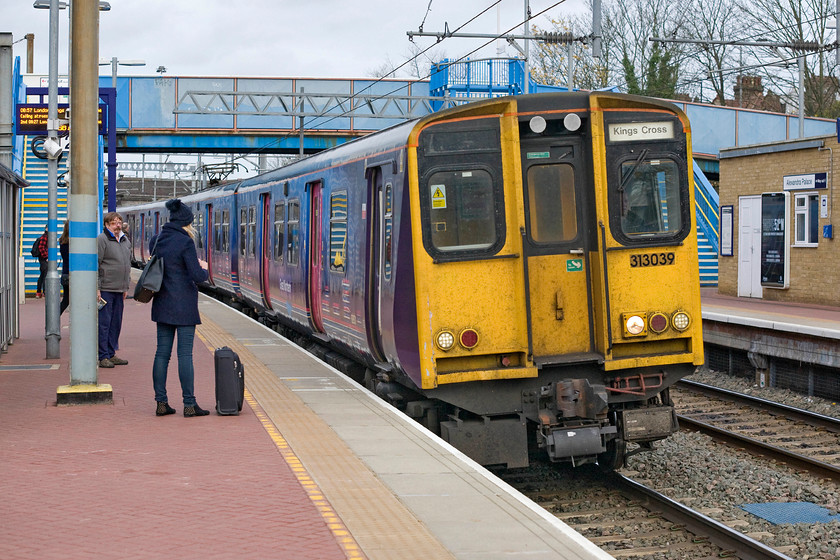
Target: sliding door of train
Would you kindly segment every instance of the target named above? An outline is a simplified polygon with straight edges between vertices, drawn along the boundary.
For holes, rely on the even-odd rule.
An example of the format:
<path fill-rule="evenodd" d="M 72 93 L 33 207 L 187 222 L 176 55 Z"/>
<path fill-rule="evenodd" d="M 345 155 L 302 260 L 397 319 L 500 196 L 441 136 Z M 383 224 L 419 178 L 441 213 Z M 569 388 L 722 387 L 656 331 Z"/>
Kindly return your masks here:
<path fill-rule="evenodd" d="M 262 193 L 260 196 L 260 211 L 259 222 L 257 226 L 257 234 L 260 241 L 258 249 L 259 261 L 259 279 L 264 306 L 271 310 L 269 262 L 273 255 L 272 240 L 273 227 L 272 214 L 271 197 L 270 193 Z"/>
<path fill-rule="evenodd" d="M 316 331 L 324 332 L 322 317 L 322 300 L 321 296 L 323 256 L 323 243 L 322 239 L 323 229 L 322 193 L 323 184 L 319 181 L 307 185 L 310 192 L 309 234 L 308 279 L 308 298 L 312 324 Z"/>
<path fill-rule="evenodd" d="M 524 244 L 530 298 L 531 332 L 534 359 L 537 364 L 554 363 L 559 355 L 591 353 L 594 347 L 589 286 L 589 254 L 591 241 L 587 232 L 590 228 L 591 213 L 585 210 L 591 202 L 585 186 L 589 183 L 582 141 L 576 138 L 543 136 L 538 138 L 523 138 L 521 143 L 526 229 Z"/>
<path fill-rule="evenodd" d="M 390 252 L 391 204 L 392 188 L 390 183 L 385 187 L 383 183 L 383 175 L 382 168 L 376 167 L 368 170 L 370 220 L 368 226 L 368 265 L 366 273 L 366 329 L 369 346 L 379 360 L 384 360 L 379 327 L 382 323 L 381 313 L 382 291 L 382 283 L 390 279 Z"/>

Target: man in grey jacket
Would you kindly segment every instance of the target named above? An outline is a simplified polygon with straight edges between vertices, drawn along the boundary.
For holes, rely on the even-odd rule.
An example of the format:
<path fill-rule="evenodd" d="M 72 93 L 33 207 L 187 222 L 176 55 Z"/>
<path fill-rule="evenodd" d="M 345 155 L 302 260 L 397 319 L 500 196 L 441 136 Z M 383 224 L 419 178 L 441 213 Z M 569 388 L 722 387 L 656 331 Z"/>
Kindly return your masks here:
<path fill-rule="evenodd" d="M 110 212 L 104 215 L 104 230 L 97 238 L 98 260 L 98 294 L 99 298 L 98 333 L 98 355 L 100 367 L 111 368 L 117 365 L 124 365 L 129 362 L 115 355 L 119 340 L 125 299 L 130 283 L 131 243 L 122 230 L 122 217 L 116 212 Z"/>

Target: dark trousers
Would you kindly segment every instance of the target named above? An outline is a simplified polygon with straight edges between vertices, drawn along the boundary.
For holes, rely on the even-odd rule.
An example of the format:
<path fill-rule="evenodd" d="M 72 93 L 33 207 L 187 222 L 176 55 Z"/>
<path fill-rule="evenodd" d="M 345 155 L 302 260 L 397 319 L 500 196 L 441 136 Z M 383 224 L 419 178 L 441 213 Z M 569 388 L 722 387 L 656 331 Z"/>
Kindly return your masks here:
<path fill-rule="evenodd" d="M 36 290 L 37 293 L 43 293 L 44 289 L 45 280 L 48 270 L 48 261 L 43 259 L 39 259 L 40 274 L 37 281 Z"/>
<path fill-rule="evenodd" d="M 98 318 L 99 322 L 98 333 L 98 355 L 100 361 L 104 359 L 113 357 L 119 345 L 119 339 L 124 307 L 124 293 L 120 292 L 113 292 L 101 291 L 101 298 L 107 302 L 99 311 Z"/>
<path fill-rule="evenodd" d="M 60 316 L 64 312 L 69 305 L 69 295 L 70 291 L 69 282 L 69 274 L 63 274 L 61 277 L 62 295 L 62 299 L 60 305 Z"/>
<path fill-rule="evenodd" d="M 156 402 L 168 402 L 166 386 L 168 367 L 175 337 L 177 331 L 177 350 L 179 378 L 181 385 L 184 406 L 192 406 L 196 404 L 194 393 L 194 381 L 193 348 L 195 329 L 195 325 L 183 325 L 179 326 L 162 323 L 157 323 L 157 347 L 153 364 L 153 384 Z"/>

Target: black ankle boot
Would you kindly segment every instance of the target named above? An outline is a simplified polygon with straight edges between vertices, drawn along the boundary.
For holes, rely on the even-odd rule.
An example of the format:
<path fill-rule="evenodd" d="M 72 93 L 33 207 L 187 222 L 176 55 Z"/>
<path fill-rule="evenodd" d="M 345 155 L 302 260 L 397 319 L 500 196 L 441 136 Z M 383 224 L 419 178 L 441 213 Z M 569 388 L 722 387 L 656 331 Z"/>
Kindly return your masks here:
<path fill-rule="evenodd" d="M 197 404 L 190 406 L 184 406 L 184 417 L 188 417 L 201 416 L 209 415 L 209 411 L 201 408 Z"/>
<path fill-rule="evenodd" d="M 164 402 L 157 402 L 156 415 L 161 416 L 173 414 L 177 411 L 168 405 L 168 403 Z"/>

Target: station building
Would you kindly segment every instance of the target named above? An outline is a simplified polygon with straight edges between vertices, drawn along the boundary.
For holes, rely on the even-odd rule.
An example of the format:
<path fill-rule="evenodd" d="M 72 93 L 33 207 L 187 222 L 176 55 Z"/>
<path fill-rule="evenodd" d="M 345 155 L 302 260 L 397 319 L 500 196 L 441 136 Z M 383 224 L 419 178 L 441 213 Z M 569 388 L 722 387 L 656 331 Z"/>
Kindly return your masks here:
<path fill-rule="evenodd" d="M 756 298 L 780 302 L 840 306 L 840 240 L 835 239 L 840 216 L 840 182 L 835 179 L 835 170 L 840 172 L 840 148 L 836 134 L 724 149 L 720 149 L 720 247 L 718 292 L 723 295 Z"/>

